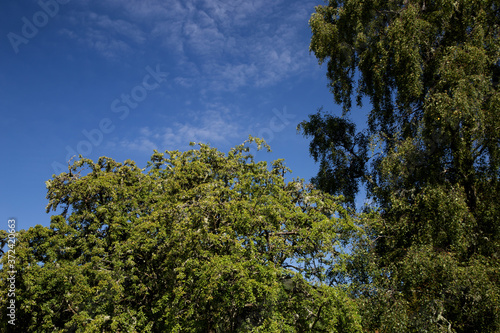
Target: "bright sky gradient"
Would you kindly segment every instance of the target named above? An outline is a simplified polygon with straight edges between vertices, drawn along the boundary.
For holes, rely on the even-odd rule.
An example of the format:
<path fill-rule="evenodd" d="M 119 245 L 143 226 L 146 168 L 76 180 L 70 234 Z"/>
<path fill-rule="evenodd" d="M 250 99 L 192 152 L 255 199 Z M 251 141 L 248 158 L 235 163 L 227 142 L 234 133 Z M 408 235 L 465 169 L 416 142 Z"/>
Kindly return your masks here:
<path fill-rule="evenodd" d="M 249 134 L 262 137 L 271 145 L 274 153 L 259 152 L 256 157 L 270 161 L 283 157 L 293 176 L 309 180 L 319 168 L 308 155 L 309 141 L 296 133 L 296 125 L 321 106 L 335 113 L 340 111 L 327 87 L 326 71 L 309 52 L 310 33 L 308 20 L 319 0 L 95 0 L 2 0 L 0 4 L 0 113 L 0 140 L 3 153 L 0 165 L 0 229 L 12 216 L 18 220 L 18 229 L 25 229 L 38 224 L 49 226 L 50 214 L 45 214 L 46 198 L 45 181 L 61 171 L 70 156 L 80 154 L 95 160 L 100 156 L 108 156 L 120 161 L 132 158 L 143 168 L 154 150 L 188 149 L 190 141 L 209 143 L 223 151 L 243 142 Z M 361 116 L 356 122 L 364 123 Z"/>

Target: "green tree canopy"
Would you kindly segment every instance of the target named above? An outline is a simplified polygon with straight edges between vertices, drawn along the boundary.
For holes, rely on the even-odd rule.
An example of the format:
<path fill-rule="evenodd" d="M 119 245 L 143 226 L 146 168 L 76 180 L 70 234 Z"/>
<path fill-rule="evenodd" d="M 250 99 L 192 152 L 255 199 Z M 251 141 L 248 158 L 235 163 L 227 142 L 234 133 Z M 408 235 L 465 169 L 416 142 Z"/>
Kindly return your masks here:
<path fill-rule="evenodd" d="M 185 152 L 169 151 L 164 154 L 155 152 L 145 171 L 129 160 L 121 164 L 102 156 L 96 163 L 86 158 L 75 161 L 68 172 L 53 177 L 47 184 L 48 211 L 57 211 L 48 227 L 38 226 L 20 232 L 16 247 L 17 264 L 16 329 L 27 332 L 360 332 L 360 319 L 355 305 L 341 285 L 330 283 L 326 269 L 346 256 L 339 251 L 357 228 L 338 199 L 313 188 L 301 180 L 285 181 L 286 168 L 282 160 L 275 161 L 269 170 L 266 162 L 255 162 L 245 145 L 237 146 L 226 154 L 201 143 L 199 147 Z M 1 312 L 6 308 L 6 287 L 0 289 Z M 7 269 L 0 269 L 0 282 L 6 283 Z M 266 146 L 261 140 L 251 138 L 260 146 Z M 2 330 L 10 327 L 2 320 Z"/>
<path fill-rule="evenodd" d="M 369 236 L 359 242 L 358 260 L 352 263 L 352 271 L 365 299 L 364 325 L 368 329 L 389 332 L 496 332 L 500 330 L 500 201 L 497 196 L 500 190 L 500 88 L 500 1 L 443 0 L 439 1 L 417 0 L 332 1 L 317 7 L 310 20 L 312 35 L 310 47 L 320 62 L 327 64 L 327 75 L 335 101 L 343 106 L 343 115 L 339 117 L 317 113 L 299 125 L 298 130 L 312 139 L 310 149 L 312 157 L 321 162 L 317 185 L 330 193 L 344 194 L 352 199 L 360 180 L 364 180 L 380 214 L 364 223 Z M 359 106 L 366 97 L 372 108 L 368 115 L 366 133 L 355 133 L 348 117 L 354 98 Z M 362 154 L 372 149 L 371 164 Z M 336 180 L 341 173 L 349 178 L 340 184 Z"/>

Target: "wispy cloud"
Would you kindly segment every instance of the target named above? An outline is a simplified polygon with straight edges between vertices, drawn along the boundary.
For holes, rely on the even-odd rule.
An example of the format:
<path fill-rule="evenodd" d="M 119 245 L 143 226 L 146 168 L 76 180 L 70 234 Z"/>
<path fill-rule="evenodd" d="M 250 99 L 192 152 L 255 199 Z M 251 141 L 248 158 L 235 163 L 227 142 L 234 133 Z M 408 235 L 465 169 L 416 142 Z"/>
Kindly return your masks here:
<path fill-rule="evenodd" d="M 108 58 L 141 50 L 145 52 L 156 53 L 160 56 L 165 53 L 178 60 L 177 81 L 180 85 L 197 84 L 199 89 L 207 89 L 231 91 L 247 86 L 262 87 L 273 85 L 291 76 L 301 72 L 309 63 L 307 46 L 300 35 L 304 30 L 309 14 L 313 9 L 313 3 L 309 1 L 290 4 L 282 0 L 270 1 L 260 0 L 208 0 L 200 1 L 188 0 L 184 1 L 176 0 L 165 1 L 155 0 L 103 0 L 99 2 L 89 0 L 86 8 L 92 8 L 93 12 L 85 11 L 76 14 L 75 26 L 65 31 L 66 35 L 81 40 Z"/>
<path fill-rule="evenodd" d="M 149 154 L 153 152 L 153 150 L 158 149 L 157 145 L 152 141 L 148 138 L 143 136 L 139 136 L 141 137 L 135 139 L 131 141 L 127 140 L 122 140 L 119 144 L 119 146 L 127 150 L 128 151 L 136 151 Z"/>
<path fill-rule="evenodd" d="M 152 152 L 153 149 L 163 150 L 170 149 L 179 149 L 179 147 L 188 147 L 189 142 L 201 142 L 213 144 L 224 144 L 242 135 L 243 129 L 236 118 L 227 113 L 227 109 L 219 105 L 212 105 L 209 111 L 204 112 L 193 118 L 191 122 L 177 122 L 168 126 L 152 128 L 150 127 L 141 127 L 135 135 L 135 139 L 129 140 L 122 140 L 118 145 L 124 149 L 143 152 Z"/>
<path fill-rule="evenodd" d="M 70 28 L 65 28 L 60 31 L 61 34 L 76 40 L 82 45 L 95 50 L 106 58 L 117 58 L 124 55 L 133 53 L 136 47 L 142 45 L 146 40 L 145 33 L 139 26 L 124 19 L 111 19 L 108 15 L 91 12 L 78 12 L 73 15 L 71 20 L 73 24 Z"/>
<path fill-rule="evenodd" d="M 138 44 L 142 44 L 146 40 L 145 35 L 140 28 L 136 25 L 121 19 L 117 19 L 113 20 L 109 16 L 105 15 L 99 15 L 95 13 L 89 13 L 88 18 L 91 21 L 91 25 L 94 25 L 116 36 L 121 36 L 134 42 Z"/>

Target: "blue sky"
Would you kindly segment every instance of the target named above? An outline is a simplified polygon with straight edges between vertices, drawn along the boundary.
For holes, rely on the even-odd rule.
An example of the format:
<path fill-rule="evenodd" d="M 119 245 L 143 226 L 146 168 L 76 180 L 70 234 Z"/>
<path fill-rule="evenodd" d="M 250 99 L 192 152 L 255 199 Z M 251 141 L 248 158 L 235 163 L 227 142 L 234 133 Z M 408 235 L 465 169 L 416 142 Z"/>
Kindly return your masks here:
<path fill-rule="evenodd" d="M 15 217 L 21 230 L 38 224 L 49 225 L 51 215 L 45 213 L 46 199 L 45 181 L 61 171 L 69 156 L 81 154 L 95 160 L 100 156 L 107 156 L 120 161 L 131 159 L 144 166 L 154 150 L 186 150 L 190 141 L 209 143 L 223 151 L 243 142 L 249 134 L 265 138 L 274 150 L 271 154 L 259 152 L 256 157 L 270 161 L 283 157 L 295 177 L 310 179 L 319 168 L 308 155 L 308 141 L 296 132 L 296 125 L 321 106 L 330 111 L 341 112 L 328 89 L 324 66 L 319 66 L 314 55 L 309 53 L 310 32 L 307 19 L 321 1 L 261 0 L 165 0 L 40 0 L 5 0 L 0 3 L 0 30 L 2 37 L 0 44 L 0 140 L 3 152 L 0 167 L 0 216 L 6 226 L 8 218 Z"/>

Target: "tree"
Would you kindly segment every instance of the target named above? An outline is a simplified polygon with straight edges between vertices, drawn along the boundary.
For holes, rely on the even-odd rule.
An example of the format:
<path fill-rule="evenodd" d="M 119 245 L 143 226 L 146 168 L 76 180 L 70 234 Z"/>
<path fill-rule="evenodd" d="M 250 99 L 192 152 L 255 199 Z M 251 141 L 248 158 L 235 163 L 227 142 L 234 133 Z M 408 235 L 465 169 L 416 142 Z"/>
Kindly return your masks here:
<path fill-rule="evenodd" d="M 96 163 L 83 157 L 71 165 L 69 172 L 55 176 L 47 184 L 48 211 L 57 211 L 48 227 L 37 226 L 20 232 L 16 245 L 17 329 L 26 332 L 347 332 L 360 332 L 360 319 L 354 302 L 348 297 L 344 286 L 328 284 L 326 268 L 345 255 L 338 252 L 350 233 L 357 229 L 349 215 L 336 198 L 315 189 L 300 180 L 285 182 L 286 168 L 281 160 L 274 161 L 269 171 L 266 162 L 255 162 L 245 145 L 234 147 L 227 155 L 201 143 L 199 147 L 185 152 L 169 151 L 164 154 L 155 152 L 146 169 L 140 169 L 132 160 L 120 163 L 102 156 Z M 0 309 L 6 309 L 6 289 L 0 288 Z M 1 285 L 6 283 L 6 269 L 0 269 Z M 251 138 L 260 147 L 268 146 L 260 140 Z M 5 322 L 1 329 L 9 328 Z"/>
<path fill-rule="evenodd" d="M 363 318 L 366 329 L 399 332 L 443 331 L 448 332 L 497 332 L 500 328 L 500 203 L 496 194 L 500 189 L 500 95 L 499 91 L 500 67 L 500 2 L 491 0 L 477 1 L 425 0 L 331 1 L 326 5 L 317 7 L 310 20 L 312 35 L 310 47 L 321 63 L 327 62 L 327 75 L 335 101 L 343 106 L 343 117 L 317 114 L 297 126 L 304 135 L 312 138 L 310 150 L 313 157 L 322 161 L 317 179 L 327 178 L 341 170 L 350 170 L 352 161 L 361 163 L 355 168 L 364 172 L 345 172 L 347 187 L 327 187 L 328 179 L 318 183 L 321 188 L 336 194 L 347 193 L 351 198 L 359 181 L 364 181 L 379 213 L 372 219 L 362 218 L 367 235 L 357 243 L 358 259 L 351 262 L 351 277 L 358 287 L 359 304 L 366 304 Z M 365 133 L 354 134 L 348 118 L 354 96 L 359 106 L 364 98 L 368 98 L 372 107 L 367 119 L 368 127 Z M 373 154 L 370 168 L 367 159 L 358 158 L 356 151 L 366 152 L 371 147 Z M 340 149 L 346 154 L 339 163 L 332 158 Z M 367 137 L 371 140 L 352 140 L 357 137 Z M 339 138 L 349 138 L 347 146 Z"/>

